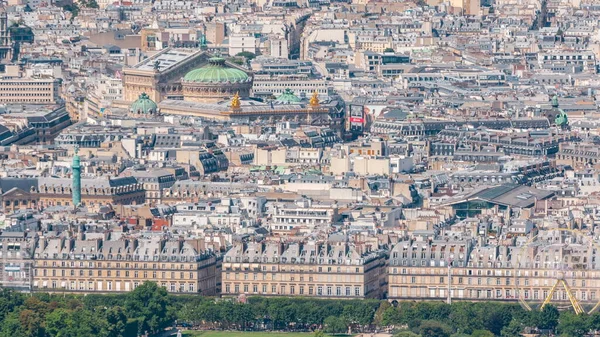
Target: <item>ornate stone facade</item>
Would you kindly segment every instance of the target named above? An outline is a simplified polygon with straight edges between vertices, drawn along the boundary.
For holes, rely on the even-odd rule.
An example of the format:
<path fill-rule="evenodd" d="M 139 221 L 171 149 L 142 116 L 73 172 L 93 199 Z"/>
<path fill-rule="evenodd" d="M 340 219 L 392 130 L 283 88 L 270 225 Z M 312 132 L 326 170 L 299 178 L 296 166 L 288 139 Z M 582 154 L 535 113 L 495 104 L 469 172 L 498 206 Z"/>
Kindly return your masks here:
<path fill-rule="evenodd" d="M 226 86 L 217 86 L 213 83 L 191 82 L 182 82 L 184 101 L 197 102 L 217 102 L 225 99 L 229 99 L 237 93 L 243 97 L 248 97 L 250 92 L 251 84 L 245 83 L 225 83 Z"/>
<path fill-rule="evenodd" d="M 35 250 L 33 289 L 49 292 L 108 293 L 131 291 L 146 281 L 151 280 L 173 293 L 184 293 L 214 296 L 220 292 L 220 256 L 208 250 L 197 250 L 193 241 L 189 242 L 182 240 L 169 240 L 162 238 L 121 238 L 109 239 L 91 236 L 87 238 L 45 237 L 39 241 Z"/>
<path fill-rule="evenodd" d="M 16 182 L 12 185 L 18 185 L 2 193 L 2 203 L 4 212 L 9 213 L 19 209 L 32 209 L 45 208 L 51 206 L 72 206 L 72 185 L 70 179 L 54 178 L 38 178 L 20 182 Z M 145 191 L 142 184 L 133 177 L 106 179 L 81 179 L 81 204 L 86 205 L 120 205 L 143 204 L 145 200 Z M 10 180 L 18 180 L 18 178 L 6 178 Z"/>
<path fill-rule="evenodd" d="M 166 99 L 174 99 L 179 100 L 184 99 L 195 102 L 214 102 L 220 99 L 227 99 L 237 92 L 243 97 L 248 97 L 252 84 L 252 77 L 248 75 L 248 81 L 232 82 L 226 79 L 210 82 L 201 82 L 184 80 L 187 74 L 204 66 L 208 66 L 211 56 L 204 51 L 200 50 L 166 48 L 152 57 L 145 60 L 131 68 L 123 69 L 123 102 L 116 102 L 115 107 L 128 108 L 131 103 L 139 98 L 141 94 L 146 93 L 151 100 L 158 103 Z M 238 72 L 245 71 L 235 65 L 226 62 L 224 66 Z"/>

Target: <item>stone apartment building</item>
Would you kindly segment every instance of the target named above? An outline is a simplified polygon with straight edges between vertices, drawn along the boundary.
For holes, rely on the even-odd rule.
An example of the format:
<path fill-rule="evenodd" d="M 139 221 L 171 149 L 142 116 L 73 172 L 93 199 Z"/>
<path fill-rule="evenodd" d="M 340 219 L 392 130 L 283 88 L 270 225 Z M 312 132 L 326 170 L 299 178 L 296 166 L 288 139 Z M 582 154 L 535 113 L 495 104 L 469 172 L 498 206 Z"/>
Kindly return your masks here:
<path fill-rule="evenodd" d="M 50 78 L 3 78 L 0 82 L 0 104 L 55 104 L 59 101 L 60 87 L 60 82 L 58 79 Z"/>
<path fill-rule="evenodd" d="M 581 168 L 589 166 L 594 166 L 598 165 L 600 157 L 600 151 L 596 145 L 591 143 L 587 143 L 571 144 L 563 143 L 559 145 L 559 150 L 556 156 L 556 163 L 560 165 L 569 165 L 575 168 Z"/>
<path fill-rule="evenodd" d="M 22 209 L 34 209 L 52 206 L 72 206 L 72 180 L 67 178 L 41 177 L 39 178 L 2 178 L 0 184 L 2 188 L 1 194 L 2 202 L 2 209 L 6 212 L 12 212 Z M 83 203 L 90 206 L 111 204 L 118 205 L 143 204 L 145 200 L 145 191 L 142 184 L 132 177 L 121 177 L 109 178 L 103 177 L 101 178 L 85 178 L 81 180 L 81 194 Z"/>
<path fill-rule="evenodd" d="M 268 211 L 269 217 L 267 221 L 268 226 L 273 233 L 288 233 L 293 230 L 297 230 L 300 228 L 305 231 L 310 232 L 316 229 L 326 229 L 334 223 L 338 222 L 340 217 L 336 204 L 328 203 L 314 203 L 311 199 L 303 198 L 291 203 L 274 203 Z"/>
<path fill-rule="evenodd" d="M 147 204 L 154 205 L 161 203 L 163 190 L 172 187 L 176 180 L 175 176 L 172 172 L 165 170 L 154 170 L 150 171 L 132 171 L 131 176 L 135 177 L 138 182 L 143 184 L 144 189 L 146 193 L 145 199 Z"/>
<path fill-rule="evenodd" d="M 160 237 L 142 238 L 130 238 L 114 236 L 102 233 L 90 233 L 78 238 L 62 237 L 49 237 L 41 239 L 36 247 L 34 267 L 33 286 L 35 290 L 54 292 L 108 293 L 130 291 L 146 281 L 153 281 L 173 293 L 200 293 L 204 295 L 215 295 L 219 292 L 220 258 L 210 250 L 200 251 L 194 248 L 193 244 L 180 239 L 168 239 Z"/>
<path fill-rule="evenodd" d="M 469 239 L 418 241 L 401 241 L 391 250 L 388 268 L 388 297 L 391 301 L 398 300 L 447 300 L 449 290 L 452 300 L 485 301 L 515 301 L 520 298 L 524 301 L 542 303 L 558 280 L 565 280 L 575 298 L 583 304 L 594 304 L 600 297 L 600 271 L 591 250 L 585 245 L 565 245 L 565 240 L 555 232 L 545 232 L 544 244 L 513 246 L 485 246 L 475 245 L 473 240 Z M 554 301 L 568 303 L 569 295 L 562 286 L 558 286 L 553 296 Z"/>
<path fill-rule="evenodd" d="M 385 269 L 386 254 L 379 251 L 369 251 L 368 247 L 341 242 L 335 243 L 312 242 L 283 244 L 275 242 L 240 244 L 231 249 L 224 257 L 222 272 L 223 296 L 237 296 L 241 294 L 268 296 L 303 296 L 325 298 L 382 298 L 386 289 L 385 284 L 386 280 Z"/>
<path fill-rule="evenodd" d="M 17 232 L 5 231 L 0 234 L 0 286 L 3 288 L 10 288 L 21 291 L 30 291 L 33 279 L 33 251 L 38 238 L 35 232 L 28 231 L 28 232 L 21 231 Z"/>

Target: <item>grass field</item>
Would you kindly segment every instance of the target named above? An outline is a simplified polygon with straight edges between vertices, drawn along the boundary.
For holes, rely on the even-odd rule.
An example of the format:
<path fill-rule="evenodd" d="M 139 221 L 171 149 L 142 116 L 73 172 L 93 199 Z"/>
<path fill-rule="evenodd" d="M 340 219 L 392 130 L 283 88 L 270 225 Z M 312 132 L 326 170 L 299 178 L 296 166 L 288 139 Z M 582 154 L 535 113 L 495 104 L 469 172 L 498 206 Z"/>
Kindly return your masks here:
<path fill-rule="evenodd" d="M 309 337 L 313 334 L 309 333 L 297 333 L 259 332 L 249 332 L 227 331 L 185 331 L 181 333 L 183 337 Z"/>

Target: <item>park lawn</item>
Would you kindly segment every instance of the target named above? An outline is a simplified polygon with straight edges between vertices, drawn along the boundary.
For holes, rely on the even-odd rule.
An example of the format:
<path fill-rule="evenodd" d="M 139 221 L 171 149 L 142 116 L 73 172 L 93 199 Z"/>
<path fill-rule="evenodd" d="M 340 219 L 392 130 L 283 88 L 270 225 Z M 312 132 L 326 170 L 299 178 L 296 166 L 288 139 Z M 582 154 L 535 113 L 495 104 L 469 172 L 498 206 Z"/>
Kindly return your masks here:
<path fill-rule="evenodd" d="M 181 333 L 183 337 L 309 337 L 313 335 L 312 333 L 308 333 L 296 332 L 292 333 L 276 332 L 250 332 L 228 331 L 185 331 Z"/>

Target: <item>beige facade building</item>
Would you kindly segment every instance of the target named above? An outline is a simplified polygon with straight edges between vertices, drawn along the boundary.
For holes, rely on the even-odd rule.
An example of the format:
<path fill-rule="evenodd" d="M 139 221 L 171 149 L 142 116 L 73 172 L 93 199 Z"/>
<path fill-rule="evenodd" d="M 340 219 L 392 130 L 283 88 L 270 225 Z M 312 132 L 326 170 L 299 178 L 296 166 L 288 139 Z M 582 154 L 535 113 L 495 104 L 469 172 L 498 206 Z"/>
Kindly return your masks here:
<path fill-rule="evenodd" d="M 329 94 L 329 87 L 325 80 L 319 79 L 313 79 L 304 74 L 292 75 L 262 75 L 255 75 L 252 90 L 255 93 L 270 93 L 273 95 L 278 96 L 286 92 L 286 90 L 290 89 L 297 95 L 304 95 L 309 96 L 315 92 L 324 97 Z"/>
<path fill-rule="evenodd" d="M 207 42 L 213 45 L 222 45 L 225 38 L 225 24 L 221 22 L 210 22 L 205 24 L 206 29 L 205 34 Z"/>
<path fill-rule="evenodd" d="M 538 235 L 547 237 L 533 245 L 515 246 L 473 246 L 472 240 L 460 240 L 406 241 L 398 243 L 391 251 L 388 269 L 388 299 L 393 300 L 447 300 L 450 292 L 451 300 L 486 301 L 522 301 L 529 305 L 540 304 L 551 294 L 553 302 L 569 303 L 569 293 L 560 283 L 552 294 L 554 284 L 564 280 L 573 296 L 583 305 L 594 305 L 600 298 L 600 270 L 597 266 L 586 245 L 571 244 L 567 246 L 564 238 L 557 231 Z"/>
<path fill-rule="evenodd" d="M 236 296 L 240 294 L 270 296 L 302 296 L 326 298 L 381 298 L 385 290 L 385 254 L 378 251 L 368 251 L 365 247 L 344 243 L 329 244 L 316 242 L 284 244 L 274 242 L 241 244 L 231 249 L 224 257 L 222 275 L 224 296 Z"/>
<path fill-rule="evenodd" d="M 254 156 L 253 160 L 255 165 L 266 165 L 287 166 L 299 164 L 318 164 L 321 160 L 323 153 L 322 149 L 294 147 L 290 148 L 283 148 L 272 146 L 260 148 L 256 147 L 254 151 Z"/>
<path fill-rule="evenodd" d="M 564 143 L 559 144 L 559 150 L 556 156 L 556 164 L 561 165 L 569 165 L 575 168 L 581 168 L 589 166 L 595 166 L 599 164 L 600 156 L 600 149 L 595 145 L 591 143 L 582 143 L 578 144 Z"/>
<path fill-rule="evenodd" d="M 30 291 L 31 289 L 33 278 L 32 266 L 33 262 L 33 252 L 37 239 L 37 235 L 33 232 L 16 232 L 4 231 L 0 236 L 0 286 L 3 288 L 10 288 L 22 291 Z M 13 216 L 9 219 L 19 221 L 21 217 L 32 217 L 31 214 L 22 214 Z"/>
<path fill-rule="evenodd" d="M 314 203 L 310 198 L 304 198 L 296 200 L 294 204 L 284 203 L 275 203 L 272 205 L 271 216 L 267 221 L 267 225 L 273 233 L 279 233 L 284 234 L 294 230 L 299 230 L 311 233 L 317 230 L 326 230 L 334 223 L 338 222 L 340 217 L 338 210 L 337 204 L 331 203 Z"/>
<path fill-rule="evenodd" d="M 72 206 L 71 178 L 52 178 L 42 177 L 29 179 L 24 183 L 19 183 L 19 179 L 11 178 L 3 178 L 3 184 L 14 187 L 6 191 L 0 191 L 2 200 L 2 208 L 4 212 L 9 213 L 19 210 L 45 208 L 52 206 Z M 120 205 L 143 204 L 145 200 L 145 191 L 142 183 L 139 183 L 134 177 L 120 177 L 116 178 L 90 178 L 81 180 L 81 191 L 82 203 L 88 206 L 107 205 Z"/>
<path fill-rule="evenodd" d="M 45 79 L 27 78 L 0 78 L 0 104 L 56 104 L 59 99 L 59 91 L 60 85 L 58 79 L 49 78 Z"/>
<path fill-rule="evenodd" d="M 466 15 L 479 15 L 480 13 L 480 0 L 451 0 L 451 6 L 454 7 L 459 8 L 461 9 L 463 14 Z"/>
<path fill-rule="evenodd" d="M 218 292 L 220 260 L 214 253 L 207 251 L 197 251 L 193 245 L 183 240 L 168 240 L 160 237 L 144 238 L 108 238 L 106 234 L 92 233 L 78 239 L 65 237 L 44 238 L 39 241 L 35 254 L 33 285 L 34 289 L 52 292 L 78 292 L 87 293 L 100 292 L 105 293 L 131 291 L 146 281 L 152 281 L 174 293 L 200 293 L 206 295 L 216 295 Z"/>
<path fill-rule="evenodd" d="M 333 156 L 330 160 L 330 171 L 338 175 L 352 171 L 362 175 L 390 175 L 392 170 L 391 159 L 388 157 L 384 157 L 385 153 L 385 143 L 381 141 L 374 141 L 366 144 L 350 145 L 346 145 L 342 146 L 342 150 L 337 156 Z"/>
<path fill-rule="evenodd" d="M 355 157 L 353 161 L 353 171 L 361 175 L 389 175 L 391 172 L 390 159 L 381 157 L 364 157 Z"/>

